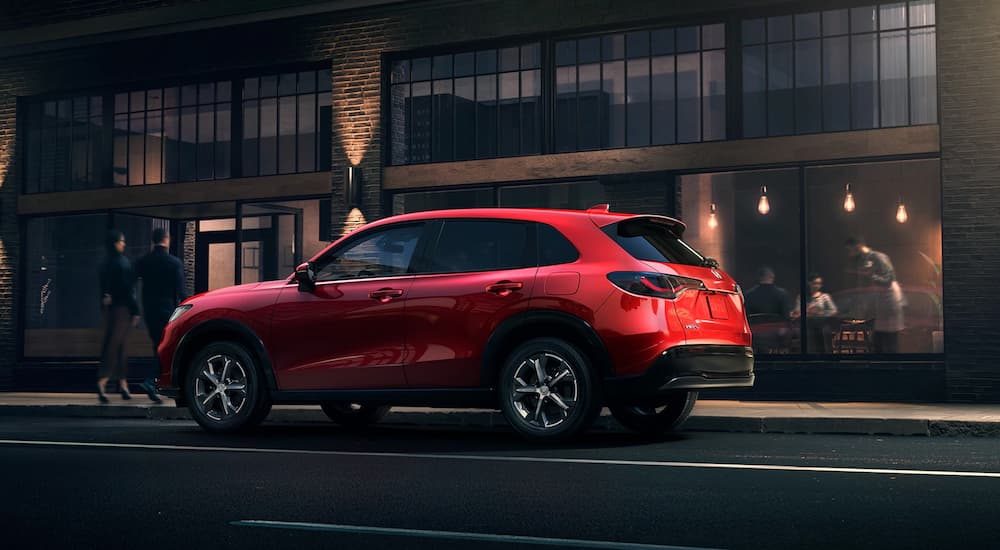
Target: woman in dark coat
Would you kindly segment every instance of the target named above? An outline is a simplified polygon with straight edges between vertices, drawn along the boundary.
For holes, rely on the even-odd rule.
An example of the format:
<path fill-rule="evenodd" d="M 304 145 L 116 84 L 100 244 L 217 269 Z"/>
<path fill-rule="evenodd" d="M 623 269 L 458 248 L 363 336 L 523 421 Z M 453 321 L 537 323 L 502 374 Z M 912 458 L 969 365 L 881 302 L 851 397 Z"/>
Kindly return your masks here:
<path fill-rule="evenodd" d="M 116 378 L 119 382 L 119 391 L 123 399 L 131 399 L 127 382 L 127 364 L 126 345 L 130 329 L 138 324 L 139 310 L 135 294 L 135 277 L 131 264 L 124 254 L 126 244 L 124 234 L 112 229 L 107 238 L 107 255 L 100 267 L 101 300 L 104 311 L 105 329 L 102 350 L 101 363 L 98 373 L 97 387 L 99 400 L 103 403 L 108 402 L 105 392 L 105 385 L 110 378 Z"/>

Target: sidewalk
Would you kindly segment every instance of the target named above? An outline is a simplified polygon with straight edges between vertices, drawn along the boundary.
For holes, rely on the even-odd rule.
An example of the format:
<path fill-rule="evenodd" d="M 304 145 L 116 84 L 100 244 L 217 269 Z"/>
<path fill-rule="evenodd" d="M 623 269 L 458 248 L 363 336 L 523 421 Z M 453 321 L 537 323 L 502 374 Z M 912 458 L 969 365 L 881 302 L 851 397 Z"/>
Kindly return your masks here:
<path fill-rule="evenodd" d="M 774 402 L 702 400 L 697 405 L 692 416 L 684 425 L 684 430 L 760 433 L 864 434 L 938 436 L 981 436 L 1000 437 L 1000 405 L 942 404 Z M 172 400 L 165 398 L 162 405 L 152 404 L 145 395 L 133 394 L 132 401 L 124 402 L 111 394 L 112 404 L 100 405 L 93 394 L 29 393 L 0 393 L 0 416 L 92 417 L 99 418 L 145 418 L 167 420 L 189 419 L 188 410 L 174 407 Z M 398 407 L 382 422 L 391 425 L 450 426 L 497 428 L 507 425 L 498 411 Z M 283 406 L 275 406 L 268 418 L 268 422 L 328 422 L 317 406 Z M 624 431 L 605 410 L 595 425 L 596 429 Z"/>

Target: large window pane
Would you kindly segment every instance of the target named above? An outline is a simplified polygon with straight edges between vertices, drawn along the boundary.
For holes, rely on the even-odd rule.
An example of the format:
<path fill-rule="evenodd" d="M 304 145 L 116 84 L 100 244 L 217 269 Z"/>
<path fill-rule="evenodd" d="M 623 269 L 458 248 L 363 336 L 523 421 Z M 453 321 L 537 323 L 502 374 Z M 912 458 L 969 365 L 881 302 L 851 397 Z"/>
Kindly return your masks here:
<path fill-rule="evenodd" d="M 573 66 L 559 67 L 556 70 L 555 131 L 555 149 L 557 153 L 576 150 L 577 125 L 577 67 Z"/>
<path fill-rule="evenodd" d="M 179 181 L 194 181 L 196 178 L 196 166 L 197 130 L 197 107 L 182 107 L 180 111 L 180 134 L 181 138 L 179 152 Z"/>
<path fill-rule="evenodd" d="M 496 75 L 477 76 L 477 117 L 477 157 L 482 158 L 496 157 L 497 151 L 497 79 Z"/>
<path fill-rule="evenodd" d="M 795 118 L 796 132 L 801 134 L 818 132 L 822 130 L 821 94 L 821 76 L 820 71 L 821 63 L 820 40 L 803 40 L 795 43 Z"/>
<path fill-rule="evenodd" d="M 879 122 L 878 79 L 877 71 L 878 63 L 876 34 L 867 34 L 852 36 L 851 53 L 851 73 L 852 127 L 856 129 L 876 128 Z"/>
<path fill-rule="evenodd" d="M 409 138 L 410 84 L 398 84 L 392 86 L 390 90 L 390 107 L 391 119 L 390 123 L 391 133 L 391 164 L 396 165 L 406 164 L 408 160 L 408 148 Z"/>
<path fill-rule="evenodd" d="M 232 157 L 231 156 L 231 110 L 230 103 L 223 103 L 216 106 L 215 150 L 214 154 L 215 160 L 215 171 L 214 178 L 230 178 Z"/>
<path fill-rule="evenodd" d="M 541 127 L 542 113 L 541 90 L 541 71 L 537 70 L 521 71 L 521 154 L 528 155 L 541 152 Z"/>
<path fill-rule="evenodd" d="M 791 43 L 782 43 L 768 45 L 768 135 L 785 135 L 793 132 L 794 100 L 793 82 L 792 78 L 793 70 L 793 52 Z"/>
<path fill-rule="evenodd" d="M 823 278 L 823 288 L 836 308 L 836 315 L 814 306 L 807 311 L 811 351 L 838 353 L 939 353 L 943 351 L 943 333 L 941 283 L 941 218 L 939 161 L 935 160 L 910 161 L 810 168 L 806 170 L 809 202 L 809 269 Z M 852 212 L 844 211 L 845 182 L 850 182 L 856 205 Z"/>
<path fill-rule="evenodd" d="M 454 134 L 454 104 L 453 83 L 451 79 L 434 81 L 432 85 L 433 99 L 433 115 L 432 126 L 434 130 L 432 141 L 432 161 L 436 162 L 453 160 Z"/>
<path fill-rule="evenodd" d="M 152 111 L 147 114 L 145 144 L 145 182 L 148 184 L 161 182 L 162 164 L 163 128 L 161 111 Z"/>
<path fill-rule="evenodd" d="M 700 54 L 695 53 L 677 55 L 677 87 L 678 109 L 677 123 L 678 131 L 678 142 L 684 143 L 700 141 L 701 137 L 701 77 Z"/>
<path fill-rule="evenodd" d="M 246 177 L 249 176 L 255 176 L 259 174 L 259 168 L 258 164 L 259 158 L 259 102 L 256 100 L 249 100 L 243 102 L 243 133 L 242 156 L 242 175 Z"/>
<path fill-rule="evenodd" d="M 681 195 L 680 215 L 688 226 L 683 238 L 703 255 L 717 259 L 723 268 L 737 280 L 746 295 L 748 316 L 753 332 L 755 350 L 761 354 L 783 354 L 800 352 L 800 344 L 795 323 L 791 320 L 793 301 L 800 284 L 800 259 L 799 178 L 797 169 L 747 172 L 699 174 L 680 177 Z M 758 209 L 764 184 L 771 209 L 763 215 Z"/>
<path fill-rule="evenodd" d="M 298 120 L 297 136 L 298 172 L 311 172 L 316 170 L 316 96 L 312 94 L 298 96 L 297 100 L 298 104 L 297 108 Z"/>
<path fill-rule="evenodd" d="M 910 76 L 911 124 L 929 124 L 937 122 L 937 97 L 936 56 L 935 29 L 931 28 L 914 30 L 910 32 Z"/>
<path fill-rule="evenodd" d="M 211 105 L 200 105 L 198 108 L 198 128 L 197 132 L 198 136 L 197 157 L 197 179 L 202 180 L 209 180 L 213 178 L 214 166 L 214 132 L 215 128 L 214 113 L 214 107 Z"/>
<path fill-rule="evenodd" d="M 656 145 L 675 143 L 676 139 L 675 63 L 674 56 L 669 55 L 652 58 L 651 63 L 652 127 L 652 143 Z"/>
<path fill-rule="evenodd" d="M 641 59 L 630 60 L 627 65 L 627 83 L 628 87 L 627 108 L 627 146 L 640 146 L 649 145 L 650 141 L 650 62 L 648 58 L 639 58 Z"/>
<path fill-rule="evenodd" d="M 296 172 L 296 147 L 297 101 L 295 96 L 289 96 L 279 98 L 279 120 L 278 124 L 279 136 L 278 151 L 279 167 L 278 172 L 284 174 Z"/>
<path fill-rule="evenodd" d="M 850 76 L 849 37 L 844 36 L 823 39 L 823 89 L 822 93 L 823 113 L 823 129 L 829 131 L 848 130 L 851 126 L 850 99 Z"/>
<path fill-rule="evenodd" d="M 601 64 L 588 64 L 579 66 L 578 71 L 579 85 L 578 106 L 579 125 L 577 144 L 579 150 L 599 149 L 602 145 L 602 129 L 606 132 L 610 125 L 608 119 L 610 115 L 608 111 L 608 105 L 609 101 L 605 99 L 602 89 L 601 70 Z"/>
<path fill-rule="evenodd" d="M 277 173 L 277 143 L 278 116 L 277 101 L 274 97 L 260 100 L 259 160 L 259 174 L 264 175 L 272 175 Z"/>
<path fill-rule="evenodd" d="M 703 137 L 705 141 L 726 139 L 726 133 L 725 66 L 725 50 L 716 50 L 703 52 L 703 81 L 702 100 L 704 133 Z"/>
<path fill-rule="evenodd" d="M 520 128 L 519 73 L 515 72 L 501 73 L 499 85 L 500 100 L 499 125 L 499 156 L 513 156 L 520 153 Z M 514 54 L 518 50 L 514 49 Z"/>
<path fill-rule="evenodd" d="M 767 111 L 766 46 L 747 46 L 743 52 L 743 132 L 745 137 L 757 137 L 767 135 Z"/>
<path fill-rule="evenodd" d="M 623 61 L 614 61 L 601 64 L 603 72 L 602 79 L 602 109 L 607 113 L 607 117 L 602 119 L 603 126 L 602 133 L 604 137 L 602 145 L 607 148 L 623 147 L 626 141 L 625 130 L 626 123 L 625 102 L 625 66 Z"/>
<path fill-rule="evenodd" d="M 454 83 L 455 119 L 455 160 L 466 160 L 475 158 L 476 152 L 476 110 L 475 77 L 457 78 Z"/>
<path fill-rule="evenodd" d="M 907 125 L 909 108 L 908 100 L 907 61 L 907 43 L 905 30 L 896 32 L 882 33 L 880 37 L 880 48 L 881 124 L 884 127 Z"/>

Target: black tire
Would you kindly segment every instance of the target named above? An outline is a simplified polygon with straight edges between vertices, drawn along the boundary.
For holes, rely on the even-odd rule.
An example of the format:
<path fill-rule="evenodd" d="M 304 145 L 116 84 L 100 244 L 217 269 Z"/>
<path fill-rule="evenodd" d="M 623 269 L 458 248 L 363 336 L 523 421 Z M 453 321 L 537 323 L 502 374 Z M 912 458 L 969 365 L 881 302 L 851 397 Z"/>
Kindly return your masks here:
<path fill-rule="evenodd" d="M 508 357 L 500 370 L 499 389 L 500 407 L 508 423 L 523 437 L 537 441 L 557 441 L 572 438 L 590 427 L 600 410 L 599 388 L 590 360 L 573 345 L 558 338 L 539 338 L 522 343 Z M 539 385 L 536 358 L 541 365 L 545 377 Z"/>
<path fill-rule="evenodd" d="M 669 434 L 679 428 L 682 423 L 690 416 L 698 397 L 698 392 L 692 391 L 678 391 L 670 394 L 659 406 L 641 406 L 621 404 L 611 404 L 609 408 L 617 421 L 630 430 L 649 436 L 657 436 Z"/>
<path fill-rule="evenodd" d="M 321 402 L 322 411 L 334 422 L 346 428 L 357 429 L 366 427 L 379 421 L 387 415 L 391 408 L 390 406 L 336 401 Z"/>
<path fill-rule="evenodd" d="M 259 425 L 271 410 L 270 397 L 257 364 L 250 354 L 240 345 L 234 342 L 225 341 L 210 344 L 197 353 L 189 366 L 185 377 L 184 392 L 192 418 L 205 430 L 214 433 L 226 433 L 249 429 Z M 228 389 L 219 394 L 219 386 L 204 374 L 208 368 L 213 368 L 218 382 L 226 383 L 228 388 L 237 388 L 242 382 L 244 390 Z M 225 365 L 226 359 L 230 361 L 228 371 Z M 226 371 L 226 379 L 219 379 Z M 228 401 L 229 408 L 224 404 Z"/>

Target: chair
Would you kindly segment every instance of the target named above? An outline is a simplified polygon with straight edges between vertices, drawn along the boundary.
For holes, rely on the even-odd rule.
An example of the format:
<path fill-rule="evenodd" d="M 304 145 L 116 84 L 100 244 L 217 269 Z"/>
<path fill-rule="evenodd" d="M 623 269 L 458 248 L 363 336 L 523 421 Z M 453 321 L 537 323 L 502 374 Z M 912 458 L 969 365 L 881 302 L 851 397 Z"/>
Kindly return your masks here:
<path fill-rule="evenodd" d="M 873 349 L 872 335 L 874 320 L 848 319 L 842 319 L 839 325 L 832 335 L 832 349 L 834 354 L 852 354 L 871 353 Z"/>

